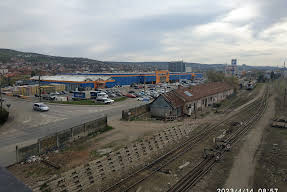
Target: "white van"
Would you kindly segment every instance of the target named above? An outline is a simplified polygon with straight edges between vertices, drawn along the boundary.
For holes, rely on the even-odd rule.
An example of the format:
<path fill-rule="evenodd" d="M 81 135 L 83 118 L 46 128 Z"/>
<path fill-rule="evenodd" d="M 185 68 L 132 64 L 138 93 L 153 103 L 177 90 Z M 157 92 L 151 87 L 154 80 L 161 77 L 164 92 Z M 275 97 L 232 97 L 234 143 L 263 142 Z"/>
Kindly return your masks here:
<path fill-rule="evenodd" d="M 96 99 L 100 101 L 101 100 L 103 100 L 109 97 L 108 96 L 106 93 L 102 92 L 97 94 L 97 98 Z"/>

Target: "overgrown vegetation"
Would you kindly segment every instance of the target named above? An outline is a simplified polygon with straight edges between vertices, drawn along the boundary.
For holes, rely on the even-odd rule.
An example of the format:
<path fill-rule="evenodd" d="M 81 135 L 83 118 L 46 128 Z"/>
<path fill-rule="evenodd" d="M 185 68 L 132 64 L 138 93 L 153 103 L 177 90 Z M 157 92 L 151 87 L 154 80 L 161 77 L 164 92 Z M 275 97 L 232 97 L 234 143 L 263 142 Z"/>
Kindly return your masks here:
<path fill-rule="evenodd" d="M 97 132 L 95 132 L 88 134 L 88 136 L 93 137 L 97 135 L 111 130 L 114 129 L 112 126 L 107 125 L 106 127 L 102 129 Z"/>
<path fill-rule="evenodd" d="M 229 77 L 225 76 L 226 75 L 222 72 L 210 71 L 207 72 L 208 81 L 211 82 L 227 82 L 229 84 L 233 86 L 237 86 L 238 84 L 238 82 L 237 78 L 233 77 Z"/>
<path fill-rule="evenodd" d="M 3 108 L 2 107 L 2 112 L 0 109 L 0 124 L 1 124 L 5 123 L 8 119 L 9 115 L 9 112 L 7 111 Z"/>
<path fill-rule="evenodd" d="M 106 105 L 102 103 L 98 103 L 93 100 L 80 100 L 78 101 L 52 101 L 52 103 L 64 104 L 68 104 L 81 105 Z"/>
<path fill-rule="evenodd" d="M 97 102 L 94 100 L 80 100 L 76 101 L 51 101 L 52 103 L 65 104 L 81 105 L 106 105 L 106 104 L 98 102 Z M 123 101 L 127 99 L 127 97 L 122 97 L 113 99 L 116 103 L 117 102 Z"/>
<path fill-rule="evenodd" d="M 258 156 L 258 160 L 255 172 L 253 183 L 254 188 L 256 191 L 260 188 L 271 188 L 286 189 L 286 182 L 287 174 L 286 170 L 287 166 L 287 128 L 275 128 L 268 125 L 264 130 L 262 142 L 259 149 L 260 153 Z M 284 79 L 277 79 L 272 84 L 272 94 L 275 94 L 275 116 L 287 119 L 287 109 L 285 104 L 284 106 L 284 101 L 285 89 L 287 89 L 287 81 Z"/>
<path fill-rule="evenodd" d="M 127 99 L 127 97 L 121 97 L 113 99 L 115 102 L 123 101 Z"/>

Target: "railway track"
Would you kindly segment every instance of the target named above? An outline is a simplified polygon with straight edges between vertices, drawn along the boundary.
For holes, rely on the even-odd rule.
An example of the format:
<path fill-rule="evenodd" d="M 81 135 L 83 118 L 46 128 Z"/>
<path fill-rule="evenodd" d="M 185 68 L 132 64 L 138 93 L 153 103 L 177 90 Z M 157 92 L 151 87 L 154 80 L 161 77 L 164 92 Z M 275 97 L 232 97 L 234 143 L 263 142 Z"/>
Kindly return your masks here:
<path fill-rule="evenodd" d="M 201 132 L 195 135 L 192 135 L 187 139 L 173 149 L 158 158 L 144 167 L 124 178 L 110 187 L 102 191 L 105 192 L 116 191 L 128 191 L 132 189 L 140 183 L 150 177 L 157 172 L 172 162 L 177 159 L 188 151 L 192 149 L 194 145 L 200 142 L 209 134 L 213 131 L 220 126 L 225 124 L 229 125 L 233 121 L 238 121 L 238 119 L 244 119 L 248 117 L 252 111 L 254 111 L 260 104 L 260 99 L 258 99 L 246 106 L 238 112 L 230 117 L 226 118 L 223 120 L 215 124 L 206 126 Z"/>
<path fill-rule="evenodd" d="M 211 168 L 216 164 L 216 160 L 215 157 L 210 157 L 210 158 L 202 160 L 200 163 L 189 172 L 171 188 L 167 191 L 172 192 L 179 192 L 190 191 L 191 187 L 195 185 L 206 173 L 208 173 Z M 268 93 L 268 89 L 262 98 L 262 99 L 259 106 L 257 105 L 256 104 L 257 110 L 249 117 L 251 118 L 246 119 L 239 129 L 238 129 L 228 137 L 225 141 L 233 145 L 240 140 L 238 139 L 240 138 L 252 127 L 254 123 L 258 121 L 264 113 L 265 110 L 267 105 Z M 224 150 L 220 153 L 224 154 Z"/>

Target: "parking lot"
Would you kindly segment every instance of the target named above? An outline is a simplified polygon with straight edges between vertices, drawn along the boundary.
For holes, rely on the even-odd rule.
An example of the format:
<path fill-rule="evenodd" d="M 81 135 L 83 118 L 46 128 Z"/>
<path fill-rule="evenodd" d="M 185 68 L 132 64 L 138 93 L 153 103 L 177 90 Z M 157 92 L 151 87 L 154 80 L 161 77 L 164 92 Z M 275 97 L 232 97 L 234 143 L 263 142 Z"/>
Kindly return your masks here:
<path fill-rule="evenodd" d="M 5 102 L 2 104 L 6 105 L 7 103 L 11 104 L 9 121 L 0 127 L 0 151 L 1 155 L 0 164 L 7 165 L 11 159 L 15 160 L 15 145 L 25 145 L 33 142 L 39 138 L 56 132 L 61 130 L 66 129 L 85 122 L 96 119 L 104 115 L 108 115 L 109 119 L 117 119 L 121 118 L 121 111 L 130 108 L 143 104 L 143 103 L 134 99 L 129 99 L 109 105 L 96 105 L 92 106 L 86 105 L 78 105 L 46 104 L 49 106 L 50 110 L 46 112 L 33 111 L 33 101 L 29 101 L 18 98 L 5 96 L 4 98 Z"/>
<path fill-rule="evenodd" d="M 84 123 L 98 118 L 107 114 L 109 120 L 121 119 L 121 111 L 151 102 L 161 94 L 172 90 L 178 87 L 178 85 L 187 86 L 192 84 L 182 83 L 166 84 L 161 84 L 157 85 L 151 84 L 145 85 L 136 85 L 97 90 L 101 93 L 105 93 L 109 98 L 115 99 L 118 97 L 128 97 L 127 99 L 119 102 L 111 103 L 107 105 L 95 105 L 93 103 L 98 101 L 91 98 L 84 98 L 85 101 L 93 101 L 91 106 L 88 102 L 83 105 L 76 105 L 53 103 L 48 99 L 42 101 L 49 107 L 49 111 L 44 112 L 34 111 L 33 106 L 34 103 L 39 102 L 39 98 L 34 96 L 22 98 L 10 96 L 4 96 L 4 106 L 11 105 L 9 109 L 10 115 L 9 120 L 4 125 L 0 127 L 0 153 L 4 155 L 0 160 L 0 164 L 4 165 L 9 165 L 13 161 L 15 161 L 15 149 L 16 145 L 21 146 L 33 143 L 39 138 Z M 65 97 L 73 101 L 74 93 L 67 92 L 56 96 Z"/>

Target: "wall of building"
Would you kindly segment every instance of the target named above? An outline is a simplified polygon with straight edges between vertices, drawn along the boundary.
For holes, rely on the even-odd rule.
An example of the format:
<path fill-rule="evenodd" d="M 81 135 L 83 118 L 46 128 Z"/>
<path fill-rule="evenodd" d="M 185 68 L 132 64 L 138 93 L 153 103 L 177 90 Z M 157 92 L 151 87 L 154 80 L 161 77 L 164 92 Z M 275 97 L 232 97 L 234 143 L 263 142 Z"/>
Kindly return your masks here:
<path fill-rule="evenodd" d="M 163 97 L 164 96 L 159 96 L 155 101 L 150 104 L 150 109 L 152 118 L 153 117 L 159 117 L 163 118 L 172 114 L 176 115 L 176 111 L 174 111 L 172 107 L 166 101 Z"/>
<path fill-rule="evenodd" d="M 195 104 L 197 112 L 198 111 L 202 111 L 209 106 L 222 101 L 228 97 L 230 95 L 234 93 L 234 90 L 232 89 L 230 90 L 228 90 L 221 93 L 216 94 L 201 98 L 201 99 L 195 101 L 189 102 L 187 102 L 184 106 L 183 110 L 184 114 L 189 115 L 191 115 L 189 110 L 191 110 L 191 111 L 193 114 L 195 110 L 194 105 Z"/>
<path fill-rule="evenodd" d="M 84 74 L 76 74 L 79 75 L 96 75 L 111 76 L 113 80 L 116 80 L 113 82 L 108 82 L 106 83 L 106 87 L 110 88 L 119 85 L 123 86 L 124 85 L 130 85 L 134 83 L 140 84 L 157 82 L 156 81 L 156 74 L 154 73 L 138 73 L 132 74 L 134 73 L 120 74 L 111 73 L 103 74 L 88 74 L 82 73 Z M 176 81 L 180 79 L 192 79 L 192 74 L 190 73 L 170 73 L 169 76 L 169 80 Z M 84 83 L 79 84 L 73 83 L 63 83 L 66 84 L 70 84 L 75 87 L 75 86 L 82 87 L 90 87 L 94 88 L 94 84 Z M 202 78 L 204 74 L 198 73 L 194 73 L 196 79 L 197 78 Z M 70 86 L 66 85 L 69 89 Z M 74 75 L 72 74 L 66 74 L 69 75 Z"/>
<path fill-rule="evenodd" d="M 186 72 L 186 64 L 184 62 L 180 61 L 176 62 L 169 62 L 168 66 L 168 70 L 171 72 Z"/>

